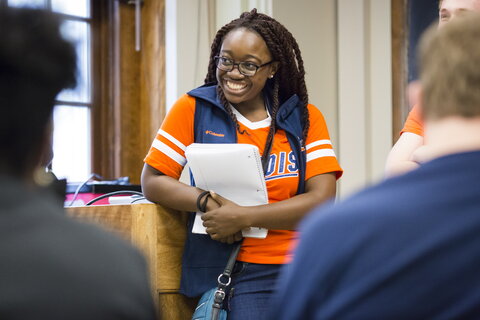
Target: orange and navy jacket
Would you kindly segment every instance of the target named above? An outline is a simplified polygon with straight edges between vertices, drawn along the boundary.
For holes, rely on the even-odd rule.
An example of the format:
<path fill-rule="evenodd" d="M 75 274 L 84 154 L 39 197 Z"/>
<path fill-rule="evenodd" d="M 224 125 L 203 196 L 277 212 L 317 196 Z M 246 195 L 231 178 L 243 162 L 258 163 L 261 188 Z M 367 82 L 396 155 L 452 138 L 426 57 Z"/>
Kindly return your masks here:
<path fill-rule="evenodd" d="M 249 134 L 239 135 L 233 122 L 218 99 L 215 85 L 205 85 L 190 91 L 175 104 L 183 109 L 177 110 L 175 121 L 169 121 L 168 115 L 144 162 L 166 174 L 178 179 L 181 168 L 185 165 L 184 152 L 185 144 L 195 143 L 253 143 L 244 140 L 255 137 L 256 129 Z M 328 135 L 324 121 L 318 109 L 310 105 L 309 111 L 315 114 L 311 128 L 318 127 L 322 129 L 322 135 L 305 147 L 303 139 L 303 108 L 298 97 L 294 95 L 281 105 L 276 117 L 277 133 L 273 139 L 291 152 L 278 152 L 270 154 L 269 165 L 265 173 L 270 202 L 279 201 L 303 192 L 306 179 L 313 175 L 330 172 L 337 172 L 337 178 L 341 176 L 342 171 L 336 160 Z M 191 233 L 195 214 L 191 213 L 189 218 L 187 238 L 185 245 L 182 266 L 181 293 L 190 296 L 197 296 L 215 286 L 217 277 L 224 269 L 233 246 L 212 240 L 208 235 Z M 266 239 L 245 238 L 237 260 L 255 263 L 285 263 L 288 248 L 296 238 L 296 232 L 289 230 L 270 230 Z M 307 157 L 315 163 L 317 168 L 307 168 Z M 289 189 L 283 186 L 285 180 L 289 180 Z M 274 192 L 268 187 L 276 183 Z M 298 181 L 297 186 L 292 187 L 292 181 Z M 182 137 L 185 131 L 191 138 Z M 256 144 L 262 152 L 264 146 Z M 265 97 L 269 108 L 268 93 Z M 193 105 L 194 109 L 184 105 Z M 269 128 L 265 128 L 265 136 Z M 323 161 L 319 169 L 319 161 Z"/>

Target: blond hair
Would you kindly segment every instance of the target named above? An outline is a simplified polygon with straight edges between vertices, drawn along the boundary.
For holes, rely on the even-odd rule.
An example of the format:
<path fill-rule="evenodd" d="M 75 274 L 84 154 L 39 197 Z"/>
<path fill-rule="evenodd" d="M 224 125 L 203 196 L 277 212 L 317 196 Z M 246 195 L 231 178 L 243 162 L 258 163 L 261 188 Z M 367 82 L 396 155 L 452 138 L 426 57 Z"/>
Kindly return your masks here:
<path fill-rule="evenodd" d="M 473 117 L 480 116 L 480 13 L 470 13 L 464 17 L 452 21 L 438 30 L 437 25 L 432 25 L 423 35 L 420 42 L 420 79 L 423 90 L 423 99 L 422 103 L 424 119 L 438 119 L 454 115 L 465 117 Z"/>

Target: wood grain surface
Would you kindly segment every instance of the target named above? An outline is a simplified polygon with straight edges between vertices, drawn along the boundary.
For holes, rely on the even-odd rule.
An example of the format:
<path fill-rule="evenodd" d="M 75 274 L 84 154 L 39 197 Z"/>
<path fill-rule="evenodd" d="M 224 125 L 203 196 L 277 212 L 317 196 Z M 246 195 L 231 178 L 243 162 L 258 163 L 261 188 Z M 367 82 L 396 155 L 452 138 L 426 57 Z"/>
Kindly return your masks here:
<path fill-rule="evenodd" d="M 114 205 L 79 207 L 66 208 L 67 214 L 76 219 L 99 225 L 109 231 L 131 242 L 142 251 L 148 263 L 153 295 L 158 298 L 157 302 L 161 319 L 190 319 L 198 299 L 187 298 L 179 293 L 183 247 L 186 235 L 186 220 L 187 216 L 185 213 L 167 209 L 155 204 L 135 204 L 133 205 Z"/>

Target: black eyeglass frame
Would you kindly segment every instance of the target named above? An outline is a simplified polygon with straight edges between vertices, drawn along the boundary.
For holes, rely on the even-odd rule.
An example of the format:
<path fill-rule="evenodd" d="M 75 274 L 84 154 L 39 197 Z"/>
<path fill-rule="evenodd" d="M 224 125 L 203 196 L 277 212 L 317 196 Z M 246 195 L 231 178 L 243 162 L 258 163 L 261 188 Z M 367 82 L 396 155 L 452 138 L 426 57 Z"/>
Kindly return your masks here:
<path fill-rule="evenodd" d="M 258 71 L 261 68 L 270 64 L 274 62 L 274 60 L 272 60 L 259 66 L 252 62 L 244 61 L 236 63 L 233 59 L 228 58 L 220 56 L 215 56 L 214 58 L 216 67 L 220 70 L 228 72 L 232 72 L 236 65 L 238 70 L 242 75 L 243 75 L 251 77 L 255 75 Z M 253 74 L 246 74 L 241 70 L 240 65 L 247 63 L 252 65 L 256 67 L 256 68 Z M 219 61 L 220 63 L 221 59 L 224 59 L 232 62 L 232 66 L 228 69 L 222 68 L 219 65 Z"/>

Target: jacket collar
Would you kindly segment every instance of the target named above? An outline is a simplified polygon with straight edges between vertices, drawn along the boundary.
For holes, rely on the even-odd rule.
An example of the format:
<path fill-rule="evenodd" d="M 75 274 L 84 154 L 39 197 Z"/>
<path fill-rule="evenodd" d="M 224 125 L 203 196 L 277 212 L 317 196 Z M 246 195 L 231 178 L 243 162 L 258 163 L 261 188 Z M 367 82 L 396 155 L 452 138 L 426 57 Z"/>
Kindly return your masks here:
<path fill-rule="evenodd" d="M 279 111 L 277 114 L 276 119 L 277 122 L 283 122 L 287 121 L 290 115 L 296 110 L 298 110 L 298 105 L 300 101 L 300 100 L 296 94 L 294 94 L 280 106 Z"/>
<path fill-rule="evenodd" d="M 218 99 L 216 91 L 217 83 L 208 83 L 194 89 L 188 92 L 187 94 L 194 97 L 202 99 L 224 110 L 223 106 Z M 295 94 L 294 94 L 280 106 L 279 111 L 276 117 L 276 121 L 280 123 L 287 121 L 292 112 L 296 110 L 300 101 L 299 97 Z M 270 107 L 270 100 L 267 96 L 267 107 L 269 108 L 269 112 L 272 113 Z"/>
<path fill-rule="evenodd" d="M 224 108 L 218 99 L 216 91 L 216 88 L 217 84 L 215 83 L 208 83 L 194 89 L 188 92 L 187 94 L 193 97 L 202 99 L 222 109 L 223 110 Z"/>

